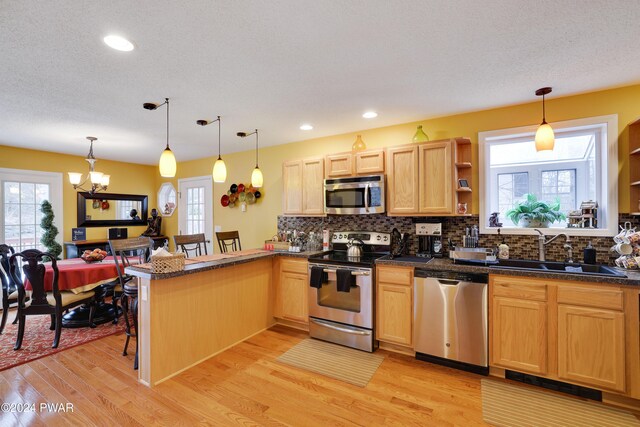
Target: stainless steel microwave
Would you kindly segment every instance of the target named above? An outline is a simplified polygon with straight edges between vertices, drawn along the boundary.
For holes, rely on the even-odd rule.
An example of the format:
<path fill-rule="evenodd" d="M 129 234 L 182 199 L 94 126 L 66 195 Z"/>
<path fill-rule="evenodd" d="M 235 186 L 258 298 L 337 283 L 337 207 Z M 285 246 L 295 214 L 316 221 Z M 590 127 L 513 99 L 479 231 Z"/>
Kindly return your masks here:
<path fill-rule="evenodd" d="M 324 195 L 325 213 L 330 214 L 373 214 L 385 212 L 385 180 L 384 175 L 374 175 L 370 176 L 363 176 L 343 178 L 327 179 L 324 180 Z"/>

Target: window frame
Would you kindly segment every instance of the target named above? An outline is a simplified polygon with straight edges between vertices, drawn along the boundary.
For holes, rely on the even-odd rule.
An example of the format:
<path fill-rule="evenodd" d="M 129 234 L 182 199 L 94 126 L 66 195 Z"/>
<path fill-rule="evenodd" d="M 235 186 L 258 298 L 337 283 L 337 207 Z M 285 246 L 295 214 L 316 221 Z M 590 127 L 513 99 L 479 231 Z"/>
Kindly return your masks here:
<path fill-rule="evenodd" d="M 606 221 L 606 228 L 591 229 L 569 228 L 545 228 L 539 229 L 546 235 L 554 235 L 560 233 L 565 233 L 572 236 L 614 236 L 618 230 L 618 186 L 619 182 L 618 169 L 618 118 L 617 114 L 592 117 L 549 123 L 555 130 L 574 131 L 587 127 L 596 127 L 600 125 L 601 139 L 606 138 L 606 144 L 602 143 L 599 148 L 601 160 L 598 167 L 601 178 L 600 186 L 596 189 L 597 193 L 606 195 L 606 206 L 599 200 L 599 216 Z M 538 125 L 520 127 L 480 132 L 478 134 L 479 156 L 479 214 L 480 232 L 484 234 L 497 234 L 498 228 L 488 226 L 489 213 L 485 211 L 488 207 L 486 201 L 490 194 L 488 187 L 491 181 L 489 175 L 489 144 L 498 143 L 507 139 L 530 138 L 535 135 Z M 531 228 L 503 227 L 500 233 L 514 235 L 537 235 L 536 231 Z M 507 218 L 500 218 L 504 225 Z M 606 171 L 601 170 L 606 167 Z"/>
<path fill-rule="evenodd" d="M 64 216 L 63 181 L 63 174 L 58 172 L 48 172 L 6 168 L 0 168 L 0 240 L 4 241 L 4 227 L 5 223 L 4 212 L 4 181 L 10 181 L 36 183 L 45 184 L 49 185 L 49 200 L 54 208 L 54 224 L 57 228 L 59 233 L 55 240 L 63 247 L 64 230 L 63 223 Z M 59 257 L 64 257 L 64 252 Z"/>

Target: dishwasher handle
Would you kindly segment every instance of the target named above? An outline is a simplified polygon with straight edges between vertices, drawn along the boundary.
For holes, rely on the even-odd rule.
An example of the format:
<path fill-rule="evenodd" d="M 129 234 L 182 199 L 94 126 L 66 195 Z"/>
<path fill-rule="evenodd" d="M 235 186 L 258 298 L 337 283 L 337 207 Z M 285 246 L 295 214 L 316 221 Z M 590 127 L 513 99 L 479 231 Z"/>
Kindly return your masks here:
<path fill-rule="evenodd" d="M 428 270 L 429 269 L 416 268 L 414 272 L 414 278 L 431 278 L 439 280 L 462 282 L 482 283 L 484 284 L 488 283 L 488 274 L 478 273 L 465 273 L 450 271 Z M 449 283 L 443 282 L 449 284 Z"/>

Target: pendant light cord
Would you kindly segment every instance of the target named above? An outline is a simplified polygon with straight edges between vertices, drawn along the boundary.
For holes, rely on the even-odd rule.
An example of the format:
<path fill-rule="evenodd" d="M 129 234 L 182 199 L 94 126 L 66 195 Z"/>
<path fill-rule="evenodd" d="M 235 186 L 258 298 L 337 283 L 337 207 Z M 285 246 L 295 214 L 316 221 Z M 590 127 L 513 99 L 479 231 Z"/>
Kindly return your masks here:
<path fill-rule="evenodd" d="M 167 140 L 166 149 L 169 149 L 170 151 L 169 144 L 169 98 L 165 98 L 165 102 L 167 106 L 167 126 L 166 124 L 167 130 Z"/>
<path fill-rule="evenodd" d="M 258 168 L 258 129 L 255 129 L 256 139 L 256 168 Z"/>
<path fill-rule="evenodd" d="M 543 123 L 546 123 L 546 119 L 545 106 L 545 96 L 543 93 L 542 97 L 543 101 Z"/>
<path fill-rule="evenodd" d="M 221 160 L 221 121 L 220 116 L 217 116 L 217 120 L 219 125 L 219 155 L 218 160 Z"/>

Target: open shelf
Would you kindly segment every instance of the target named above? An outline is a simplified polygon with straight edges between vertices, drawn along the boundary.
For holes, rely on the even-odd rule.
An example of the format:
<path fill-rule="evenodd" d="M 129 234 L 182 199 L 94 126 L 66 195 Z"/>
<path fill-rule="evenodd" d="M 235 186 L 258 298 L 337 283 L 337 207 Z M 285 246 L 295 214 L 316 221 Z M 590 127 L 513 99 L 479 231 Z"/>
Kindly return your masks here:
<path fill-rule="evenodd" d="M 635 182 L 631 182 L 630 185 L 631 186 L 638 186 L 640 185 L 640 181 L 633 181 Z"/>
<path fill-rule="evenodd" d="M 463 162 L 459 163 L 455 163 L 455 166 L 458 168 L 471 168 L 472 166 L 473 165 L 469 162 Z"/>
<path fill-rule="evenodd" d="M 630 155 L 635 155 L 640 154 L 640 148 L 638 148 L 634 149 L 634 150 L 630 152 Z"/>
<path fill-rule="evenodd" d="M 471 192 L 473 191 L 469 188 L 459 188 L 455 191 L 460 192 Z"/>

